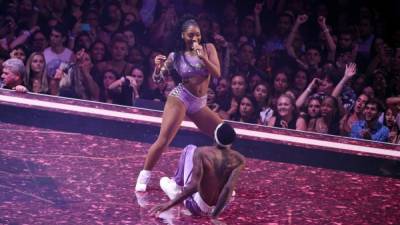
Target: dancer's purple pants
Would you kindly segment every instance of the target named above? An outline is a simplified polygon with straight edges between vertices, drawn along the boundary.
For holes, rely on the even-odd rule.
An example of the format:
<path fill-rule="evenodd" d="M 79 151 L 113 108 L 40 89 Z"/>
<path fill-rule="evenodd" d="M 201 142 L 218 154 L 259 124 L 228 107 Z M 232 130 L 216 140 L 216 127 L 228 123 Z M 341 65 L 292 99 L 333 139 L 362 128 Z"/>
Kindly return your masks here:
<path fill-rule="evenodd" d="M 177 170 L 173 179 L 179 186 L 183 187 L 190 182 L 192 176 L 193 164 L 193 157 L 195 153 L 197 146 L 192 145 L 188 145 L 182 151 Z M 204 202 L 199 193 L 197 192 L 186 199 L 184 203 L 187 209 L 194 215 L 210 215 L 214 207 L 210 206 Z"/>

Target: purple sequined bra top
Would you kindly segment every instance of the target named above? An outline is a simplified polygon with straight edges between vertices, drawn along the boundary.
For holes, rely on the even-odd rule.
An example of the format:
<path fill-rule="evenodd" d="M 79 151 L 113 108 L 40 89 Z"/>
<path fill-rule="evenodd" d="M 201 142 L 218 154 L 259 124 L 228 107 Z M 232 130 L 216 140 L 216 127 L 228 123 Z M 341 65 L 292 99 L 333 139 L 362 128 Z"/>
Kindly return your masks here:
<path fill-rule="evenodd" d="M 173 62 L 173 66 L 174 68 L 179 74 L 182 78 L 186 78 L 202 76 L 207 76 L 210 74 L 209 73 L 201 59 L 198 56 L 194 55 L 195 56 L 188 55 L 178 54 L 174 53 L 172 57 L 174 58 Z"/>

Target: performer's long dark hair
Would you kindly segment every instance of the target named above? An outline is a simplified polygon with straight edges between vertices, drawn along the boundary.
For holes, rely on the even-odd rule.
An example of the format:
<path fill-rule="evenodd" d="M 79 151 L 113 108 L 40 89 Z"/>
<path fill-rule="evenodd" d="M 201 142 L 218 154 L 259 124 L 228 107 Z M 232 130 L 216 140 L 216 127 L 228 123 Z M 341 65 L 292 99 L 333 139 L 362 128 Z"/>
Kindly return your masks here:
<path fill-rule="evenodd" d="M 181 17 L 178 22 L 173 31 L 168 39 L 170 43 L 169 42 L 167 51 L 170 52 L 174 52 L 178 53 L 180 52 L 184 52 L 186 47 L 183 39 L 182 38 L 182 33 L 187 30 L 189 26 L 195 26 L 200 27 L 196 20 L 194 16 L 189 14 L 186 14 Z"/>

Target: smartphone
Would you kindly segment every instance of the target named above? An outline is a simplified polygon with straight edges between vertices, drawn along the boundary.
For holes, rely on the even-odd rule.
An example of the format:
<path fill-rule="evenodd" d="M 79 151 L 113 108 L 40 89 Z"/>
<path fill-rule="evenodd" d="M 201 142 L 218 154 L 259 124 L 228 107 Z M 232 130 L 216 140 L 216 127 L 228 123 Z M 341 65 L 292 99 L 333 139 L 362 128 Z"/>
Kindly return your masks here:
<path fill-rule="evenodd" d="M 90 24 L 86 23 L 82 23 L 81 26 L 81 31 L 84 31 L 89 32 L 90 30 Z"/>

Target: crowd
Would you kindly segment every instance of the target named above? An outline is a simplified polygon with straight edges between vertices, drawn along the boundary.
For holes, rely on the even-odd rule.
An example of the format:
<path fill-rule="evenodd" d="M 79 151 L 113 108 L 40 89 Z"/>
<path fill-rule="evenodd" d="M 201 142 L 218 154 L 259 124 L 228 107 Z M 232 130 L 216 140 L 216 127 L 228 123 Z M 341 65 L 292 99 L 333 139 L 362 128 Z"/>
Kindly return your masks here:
<path fill-rule="evenodd" d="M 171 90 L 180 83 L 180 77 L 172 72 L 161 82 L 155 82 L 152 78 L 155 56 L 161 54 L 166 55 L 180 35 L 176 25 L 181 18 L 191 14 L 200 25 L 202 43 L 212 42 L 216 47 L 221 67 L 221 78 L 214 78 L 209 84 L 207 105 L 222 118 L 249 123 L 394 143 L 400 143 L 400 27 L 397 23 L 400 3 L 393 0 L 380 5 L 375 1 L 360 1 L 340 0 L 335 1 L 275 0 L 230 0 L 224 1 L 202 0 L 122 0 L 116 1 L 94 0 L 3 0 L 0 9 L 0 51 L 1 87 L 22 92 L 32 92 L 126 105 L 133 105 L 138 98 L 164 102 Z"/>

